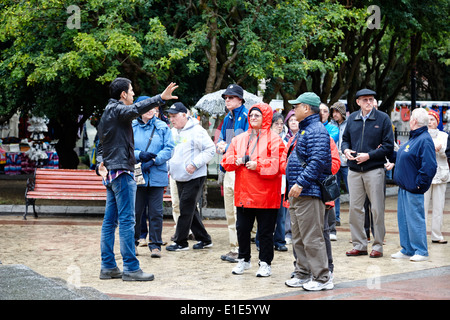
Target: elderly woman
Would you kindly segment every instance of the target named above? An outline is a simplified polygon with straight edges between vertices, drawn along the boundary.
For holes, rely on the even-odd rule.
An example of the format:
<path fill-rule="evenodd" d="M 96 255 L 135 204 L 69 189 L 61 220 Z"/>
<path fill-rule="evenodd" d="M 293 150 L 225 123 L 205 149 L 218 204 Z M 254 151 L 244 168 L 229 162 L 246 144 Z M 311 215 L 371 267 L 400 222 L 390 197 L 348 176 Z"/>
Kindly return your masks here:
<path fill-rule="evenodd" d="M 279 169 L 279 163 L 285 147 L 279 135 L 271 130 L 273 112 L 270 106 L 265 103 L 258 103 L 249 109 L 249 130 L 233 138 L 230 145 L 221 162 L 226 171 L 235 171 L 236 176 L 235 183 L 235 205 L 237 209 L 237 220 L 236 224 L 239 248 L 238 265 L 232 269 L 232 274 L 241 274 L 246 270 L 251 268 L 250 258 L 251 232 L 255 219 L 257 220 L 257 230 L 260 244 L 259 259 L 259 268 L 256 274 L 257 277 L 266 277 L 271 275 L 271 264 L 274 254 L 274 248 L 273 235 L 277 217 L 277 212 L 280 207 L 281 199 L 281 181 L 282 176 Z"/>
<path fill-rule="evenodd" d="M 441 229 L 443 222 L 443 213 L 445 201 L 445 196 L 447 184 L 450 180 L 449 167 L 445 151 L 447 146 L 448 136 L 447 132 L 440 131 L 437 127 L 440 121 L 439 114 L 432 110 L 428 112 L 429 118 L 428 131 L 432 138 L 434 143 L 436 159 L 438 165 L 436 174 L 433 179 L 430 189 L 424 194 L 425 200 L 425 214 L 427 215 L 430 202 L 432 199 L 432 209 L 431 236 L 432 243 L 446 244 L 447 242 L 443 237 Z"/>
<path fill-rule="evenodd" d="M 295 110 L 291 110 L 287 115 L 285 121 L 284 121 L 288 128 L 288 131 L 284 138 L 284 139 L 286 142 L 298 132 L 299 128 L 299 123 L 295 116 Z"/>
<path fill-rule="evenodd" d="M 394 179 L 399 187 L 398 194 L 398 208 L 397 210 L 400 242 L 402 249 L 396 253 L 390 256 L 395 259 L 410 259 L 410 261 L 424 261 L 428 260 L 428 255 L 426 226 L 424 206 L 424 194 L 429 188 L 435 175 L 437 164 L 435 154 L 435 147 L 432 139 L 428 131 L 428 125 L 429 119 L 427 111 L 422 108 L 416 108 L 412 113 L 409 124 L 411 129 L 409 141 L 403 144 L 398 151 L 397 156 L 394 174 Z"/>
<path fill-rule="evenodd" d="M 148 207 L 149 233 L 149 241 L 148 246 L 151 253 L 151 257 L 158 259 L 161 255 L 163 215 L 163 199 L 164 189 L 168 184 L 168 175 L 167 162 L 171 157 L 174 144 L 170 129 L 165 122 L 161 120 L 156 116 L 158 108 L 154 108 L 133 121 L 132 125 L 134 134 L 135 154 L 136 160 L 141 163 L 145 184 L 138 186 L 136 194 L 135 215 L 136 222 L 135 227 L 135 240 L 137 244 L 140 239 L 141 229 L 141 223 L 147 223 L 146 218 L 140 220 Z M 136 100 L 141 101 L 141 97 Z"/>

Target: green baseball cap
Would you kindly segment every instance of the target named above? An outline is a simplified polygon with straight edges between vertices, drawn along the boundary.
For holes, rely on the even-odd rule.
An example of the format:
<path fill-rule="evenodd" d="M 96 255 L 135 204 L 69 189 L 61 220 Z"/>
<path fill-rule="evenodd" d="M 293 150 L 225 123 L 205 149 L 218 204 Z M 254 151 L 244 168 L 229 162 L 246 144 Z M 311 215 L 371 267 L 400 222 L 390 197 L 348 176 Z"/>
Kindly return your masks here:
<path fill-rule="evenodd" d="M 320 99 L 315 93 L 311 92 L 307 92 L 302 94 L 295 100 L 289 100 L 288 102 L 293 105 L 304 103 L 313 106 L 319 107 L 321 102 Z"/>

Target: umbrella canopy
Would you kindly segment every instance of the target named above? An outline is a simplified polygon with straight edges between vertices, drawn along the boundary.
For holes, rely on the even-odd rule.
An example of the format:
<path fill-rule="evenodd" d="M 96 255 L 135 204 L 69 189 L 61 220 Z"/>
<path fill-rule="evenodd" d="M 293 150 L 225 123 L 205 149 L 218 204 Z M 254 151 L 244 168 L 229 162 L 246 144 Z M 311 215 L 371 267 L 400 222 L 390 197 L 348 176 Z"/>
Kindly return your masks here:
<path fill-rule="evenodd" d="M 204 95 L 197 103 L 195 107 L 211 114 L 215 114 L 220 115 L 227 113 L 225 106 L 225 101 L 222 97 L 222 95 L 225 91 L 225 89 L 208 94 Z M 249 110 L 254 104 L 262 102 L 262 98 L 248 92 L 244 90 L 244 98 L 245 102 L 244 104 Z"/>

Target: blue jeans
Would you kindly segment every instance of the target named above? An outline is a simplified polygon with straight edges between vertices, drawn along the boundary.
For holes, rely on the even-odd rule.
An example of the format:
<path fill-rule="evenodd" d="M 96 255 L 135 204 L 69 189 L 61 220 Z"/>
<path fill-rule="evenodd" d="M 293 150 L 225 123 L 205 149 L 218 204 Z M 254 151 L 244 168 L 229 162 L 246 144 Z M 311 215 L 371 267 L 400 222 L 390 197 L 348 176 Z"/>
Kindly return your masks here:
<path fill-rule="evenodd" d="M 345 185 L 346 190 L 344 191 L 348 192 L 348 184 L 347 180 L 348 172 L 348 167 L 341 167 L 337 173 L 336 175 L 339 186 L 342 179 L 343 180 Z M 337 198 L 335 201 L 335 210 L 336 222 L 340 222 L 340 198 Z"/>
<path fill-rule="evenodd" d="M 398 194 L 398 220 L 400 243 L 402 248 L 401 251 L 404 255 L 412 256 L 416 254 L 423 256 L 428 256 L 427 241 L 426 227 L 424 205 L 424 194 L 413 194 L 399 187 Z"/>
<path fill-rule="evenodd" d="M 283 205 L 283 201 L 284 195 L 282 195 L 282 198 L 280 207 L 278 210 L 277 214 L 276 227 L 274 233 L 274 246 L 276 247 L 280 247 L 286 245 L 285 236 L 285 227 L 286 213 L 286 209 Z"/>
<path fill-rule="evenodd" d="M 101 231 L 101 269 L 111 269 L 117 267 L 114 255 L 115 229 L 119 226 L 120 247 L 120 251 L 123 261 L 123 271 L 128 273 L 140 270 L 139 262 L 136 257 L 135 252 L 134 230 L 135 224 L 135 204 L 136 184 L 133 178 L 128 173 L 122 173 L 111 182 L 107 187 L 107 197 L 104 218 Z"/>

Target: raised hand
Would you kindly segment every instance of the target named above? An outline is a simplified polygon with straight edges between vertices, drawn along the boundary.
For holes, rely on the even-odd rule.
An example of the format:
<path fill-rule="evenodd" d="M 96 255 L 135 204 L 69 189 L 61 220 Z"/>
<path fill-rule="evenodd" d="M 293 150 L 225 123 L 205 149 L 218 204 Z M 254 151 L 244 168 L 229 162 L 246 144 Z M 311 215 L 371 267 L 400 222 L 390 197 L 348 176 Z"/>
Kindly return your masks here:
<path fill-rule="evenodd" d="M 171 82 L 161 94 L 161 97 L 162 99 L 168 101 L 166 100 L 178 99 L 178 97 L 172 95 L 174 90 L 178 88 L 178 85 L 175 84 L 177 83 Z"/>

